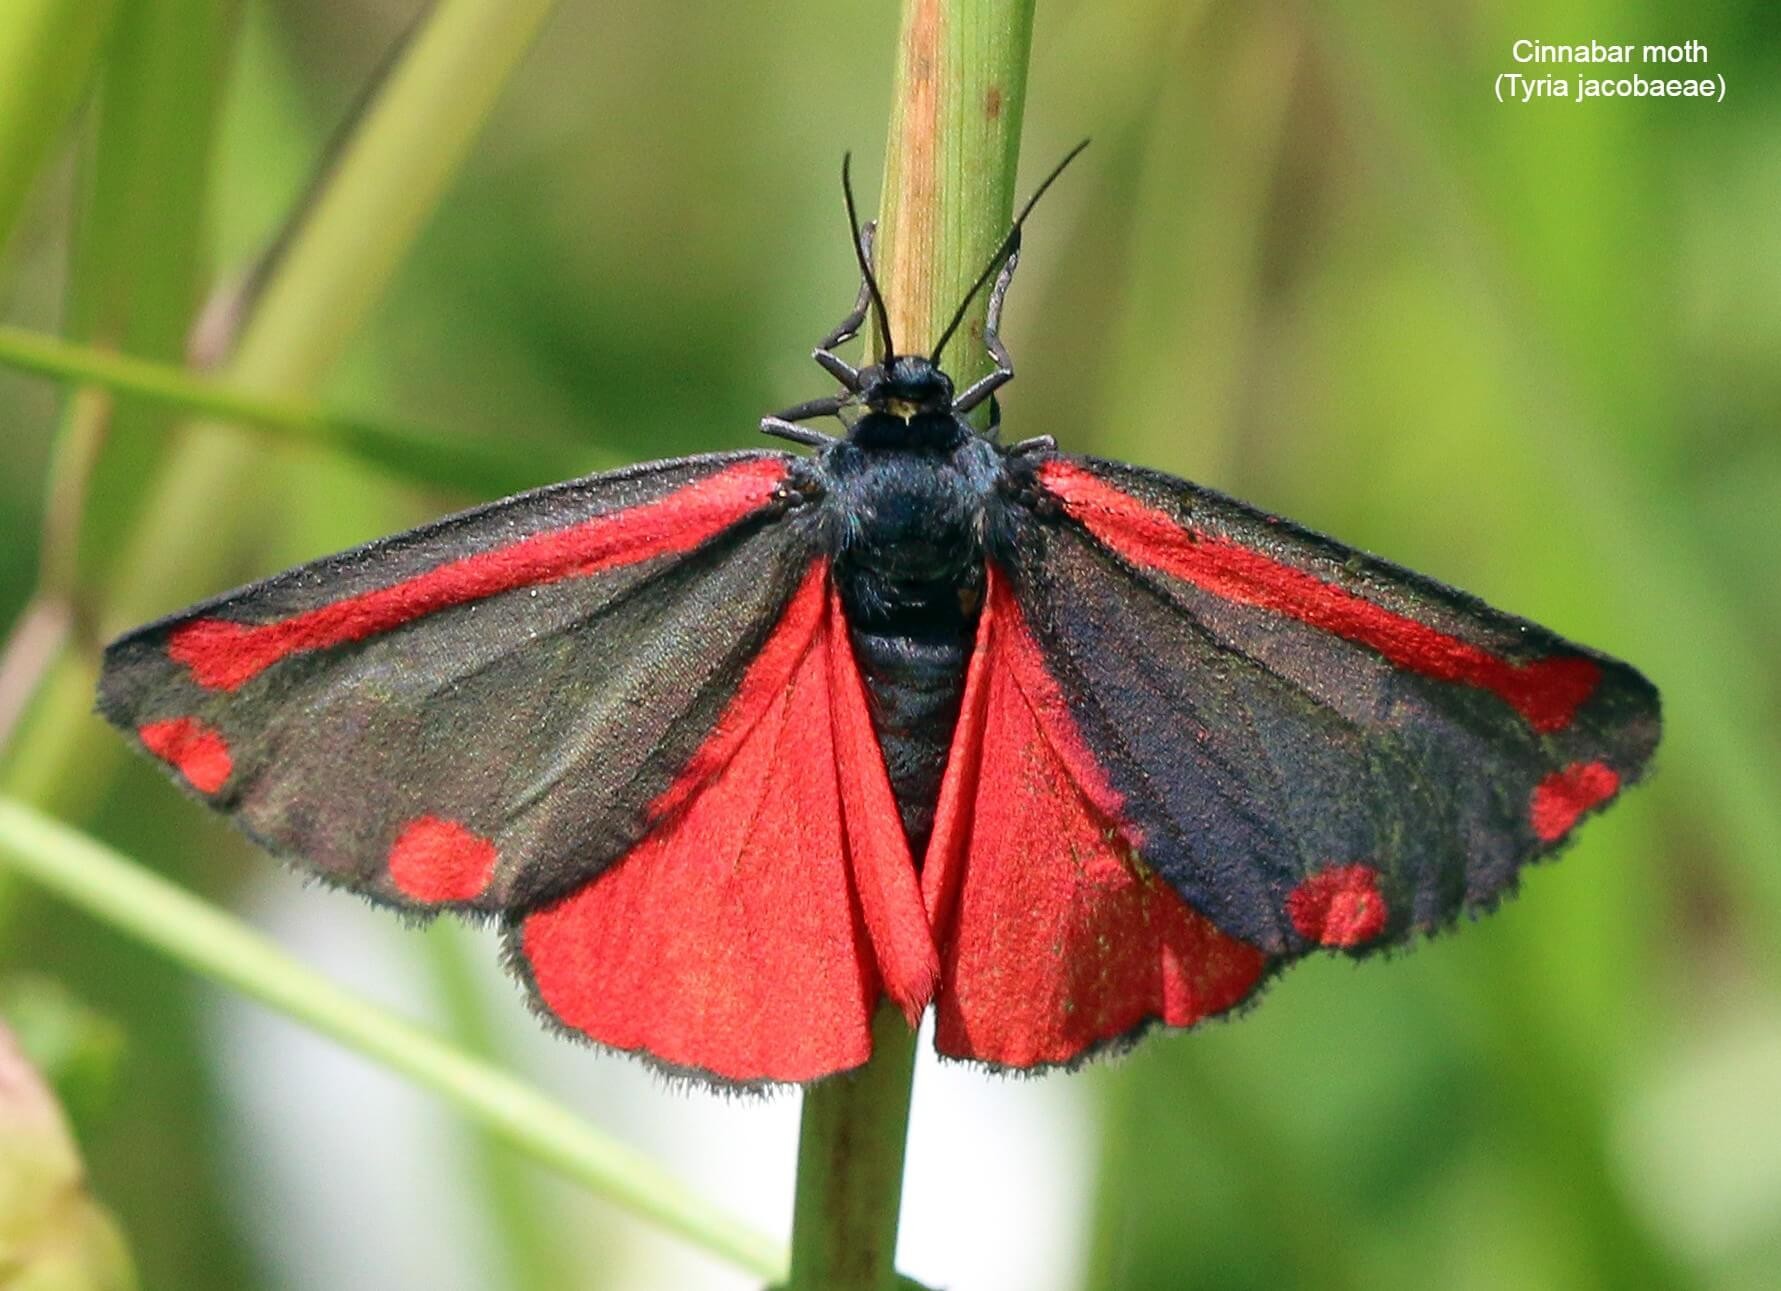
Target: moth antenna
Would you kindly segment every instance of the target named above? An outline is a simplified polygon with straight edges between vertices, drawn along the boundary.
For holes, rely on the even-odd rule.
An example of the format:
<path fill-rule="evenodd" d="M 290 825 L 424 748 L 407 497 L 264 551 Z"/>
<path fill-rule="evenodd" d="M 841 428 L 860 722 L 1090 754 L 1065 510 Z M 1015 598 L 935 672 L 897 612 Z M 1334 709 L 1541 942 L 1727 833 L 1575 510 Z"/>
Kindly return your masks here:
<path fill-rule="evenodd" d="M 1009 231 L 967 293 L 930 356 L 930 362 L 937 367 L 944 348 L 961 325 L 974 298 L 991 279 L 1000 266 L 1019 244 L 1022 226 L 1040 199 L 1066 168 L 1089 144 L 1090 140 L 1085 138 L 1065 155 L 1032 194 L 1016 216 Z"/>
<path fill-rule="evenodd" d="M 888 311 L 862 243 L 861 231 L 850 176 L 851 152 L 844 154 L 842 178 L 844 197 L 856 258 L 869 291 L 879 326 L 882 348 L 879 358 L 882 364 L 895 354 L 888 316 Z"/>

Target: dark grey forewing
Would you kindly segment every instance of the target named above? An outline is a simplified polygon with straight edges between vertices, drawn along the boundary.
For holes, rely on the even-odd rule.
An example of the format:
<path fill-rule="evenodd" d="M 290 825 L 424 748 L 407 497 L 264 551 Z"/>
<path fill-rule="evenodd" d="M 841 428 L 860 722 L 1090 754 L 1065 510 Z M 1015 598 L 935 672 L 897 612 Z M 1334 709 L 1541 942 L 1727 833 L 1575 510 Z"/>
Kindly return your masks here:
<path fill-rule="evenodd" d="M 1599 687 L 1564 730 L 1540 732 L 1488 690 L 1431 679 L 1394 665 L 1378 652 L 1287 615 L 1237 602 L 1118 554 L 1068 516 L 1011 506 L 1005 555 L 1015 597 L 1086 741 L 1124 805 L 1122 825 L 1138 839 L 1142 857 L 1225 931 L 1277 953 L 1307 947 L 1287 908 L 1293 892 L 1314 875 L 1340 867 L 1363 864 L 1375 870 L 1390 918 L 1367 949 L 1448 923 L 1463 909 L 1487 906 L 1513 885 L 1518 867 L 1559 845 L 1536 830 L 1531 807 L 1542 783 L 1575 767 L 1603 763 L 1624 787 L 1642 774 L 1658 735 L 1656 692 L 1636 672 L 1419 576 L 1263 516 L 1238 502 L 1157 474 L 1088 459 L 1068 460 L 1203 533 L 1249 541 L 1265 533 L 1270 556 L 1310 570 L 1364 559 L 1367 579 L 1398 612 L 1481 641 L 1506 640 L 1587 655 L 1603 667 Z"/>
<path fill-rule="evenodd" d="M 283 574 L 126 636 L 107 650 L 100 707 L 127 731 L 192 718 L 226 742 L 233 769 L 217 792 L 200 795 L 263 844 L 326 879 L 406 909 L 431 909 L 392 884 L 388 866 L 394 840 L 414 820 L 442 819 L 493 845 L 498 862 L 486 889 L 459 904 L 493 910 L 523 905 L 586 880 L 637 841 L 647 808 L 702 742 L 814 556 L 817 544 L 803 518 L 774 507 L 747 514 L 697 546 L 592 574 L 524 586 L 440 610 L 362 640 L 290 656 L 232 690 L 205 688 L 167 654 L 170 634 L 197 618 L 263 623 L 403 581 L 453 559 L 649 503 L 733 466 L 788 456 L 744 452 L 662 463 L 539 490 Z"/>

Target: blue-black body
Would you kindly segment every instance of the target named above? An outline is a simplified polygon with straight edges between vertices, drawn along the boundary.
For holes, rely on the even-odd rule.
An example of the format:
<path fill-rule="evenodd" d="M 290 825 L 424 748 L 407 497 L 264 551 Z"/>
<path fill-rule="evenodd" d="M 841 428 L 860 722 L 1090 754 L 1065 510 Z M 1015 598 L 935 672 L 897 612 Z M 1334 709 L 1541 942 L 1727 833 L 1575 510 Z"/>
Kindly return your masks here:
<path fill-rule="evenodd" d="M 903 417 L 891 411 L 867 411 L 844 440 L 828 445 L 810 462 L 832 515 L 835 580 L 870 701 L 871 713 L 906 832 L 918 854 L 930 830 L 982 597 L 987 539 L 995 500 L 1005 478 L 1003 453 L 950 408 L 951 384 L 932 367 L 934 397 L 947 403 Z M 911 406 L 901 382 L 872 388 L 873 402 Z M 902 366 L 920 370 L 923 360 L 901 360 Z"/>

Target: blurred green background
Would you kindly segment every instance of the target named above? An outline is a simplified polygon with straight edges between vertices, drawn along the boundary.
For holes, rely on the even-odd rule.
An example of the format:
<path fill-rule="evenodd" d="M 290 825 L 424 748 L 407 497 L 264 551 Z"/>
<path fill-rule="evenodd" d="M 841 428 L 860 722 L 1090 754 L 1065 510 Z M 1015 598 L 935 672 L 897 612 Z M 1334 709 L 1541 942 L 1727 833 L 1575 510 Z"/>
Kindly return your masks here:
<path fill-rule="evenodd" d="M 1039 6 L 1024 153 L 1035 175 L 1084 133 L 1097 141 L 1032 224 L 1005 331 L 1021 374 L 1004 401 L 1007 433 L 1135 460 L 1222 488 L 1442 578 L 1642 666 L 1665 692 L 1667 732 L 1656 775 L 1495 917 L 1386 964 L 1309 963 L 1239 1023 L 1149 1042 L 1122 1064 L 1034 1084 L 925 1069 L 917 1086 L 904 1267 L 934 1283 L 974 1288 L 1774 1287 L 1781 1262 L 1781 685 L 1777 516 L 1781 514 L 1781 24 L 1772 3 L 1402 5 L 1049 0 Z M 52 442 L 72 425 L 109 432 L 84 511 L 81 580 L 100 631 L 558 471 L 751 444 L 758 415 L 827 390 L 805 355 L 854 290 L 835 177 L 845 147 L 876 170 L 889 101 L 896 5 L 791 0 L 765 7 L 562 0 L 374 308 L 263 384 L 493 453 L 502 471 L 448 493 L 338 454 L 64 389 L 0 365 L 0 624 L 17 625 L 36 581 Z M 506 1288 L 747 1286 L 749 1280 L 636 1240 L 636 1228 L 382 1083 L 50 899 L 11 883 L 0 891 L 0 982 L 53 977 L 104 1050 L 49 1046 L 95 1179 L 153 1288 L 323 1287 L 339 1270 L 408 1269 L 351 1284 Z M 0 68 L 0 322 L 179 361 L 200 304 L 232 301 L 417 5 L 408 0 L 86 0 L 43 86 Z M 346 899 L 303 890 L 118 749 L 85 712 L 80 669 L 61 669 L 8 747 L 3 782 L 197 891 L 237 907 L 355 985 L 436 1019 L 785 1229 L 795 1111 L 685 1095 L 533 1034 L 480 938 L 404 931 Z M 1517 39 L 1706 42 L 1724 101 L 1497 104 L 1490 88 Z"/>

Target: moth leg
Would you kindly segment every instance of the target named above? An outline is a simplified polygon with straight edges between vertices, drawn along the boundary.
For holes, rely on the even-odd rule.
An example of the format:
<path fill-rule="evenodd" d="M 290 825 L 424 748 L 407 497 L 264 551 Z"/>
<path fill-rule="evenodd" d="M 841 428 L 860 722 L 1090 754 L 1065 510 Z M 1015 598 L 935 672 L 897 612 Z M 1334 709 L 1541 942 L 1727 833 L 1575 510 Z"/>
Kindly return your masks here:
<path fill-rule="evenodd" d="M 819 446 L 836 441 L 835 437 L 795 423 L 816 417 L 839 416 L 841 408 L 852 398 L 852 394 L 840 394 L 808 401 L 762 419 L 759 426 L 762 433 L 813 446 Z"/>
<path fill-rule="evenodd" d="M 1009 354 L 999 335 L 1001 316 L 1005 297 L 1019 260 L 1019 244 L 1017 238 L 992 287 L 984 328 L 984 344 L 996 366 L 995 370 L 972 384 L 954 400 L 953 411 L 959 414 L 968 413 L 1014 377 L 1014 370 Z"/>
<path fill-rule="evenodd" d="M 819 352 L 831 351 L 857 336 L 870 308 L 871 298 L 869 285 L 863 276 L 855 302 L 849 313 L 817 346 Z M 860 247 L 868 263 L 872 263 L 876 221 L 869 221 L 861 228 Z"/>
<path fill-rule="evenodd" d="M 833 396 L 825 399 L 811 401 L 786 410 L 779 415 L 764 417 L 759 424 L 760 431 L 765 434 L 816 447 L 838 442 L 836 437 L 797 423 L 805 418 L 830 415 L 839 416 L 839 411 L 848 396 Z"/>
<path fill-rule="evenodd" d="M 999 437 L 999 431 L 1001 423 L 1001 410 L 998 398 L 992 393 L 989 398 L 989 408 L 987 422 L 982 432 L 983 437 L 994 443 Z"/>
<path fill-rule="evenodd" d="M 761 420 L 760 429 L 762 433 L 813 447 L 819 447 L 838 442 L 837 437 L 776 417 L 766 417 Z"/>
<path fill-rule="evenodd" d="M 814 447 L 836 441 L 835 437 L 795 424 L 813 418 L 840 415 L 841 411 L 862 388 L 858 370 L 832 351 L 857 336 L 871 305 L 871 286 L 863 277 L 853 306 L 847 316 L 821 340 L 811 357 L 845 387 L 845 393 L 807 401 L 761 420 L 760 429 L 764 433 Z M 869 222 L 861 228 L 860 247 L 866 259 L 870 262 L 876 222 Z"/>
<path fill-rule="evenodd" d="M 871 306 L 870 284 L 863 277 L 852 309 L 835 328 L 821 340 L 811 356 L 815 361 L 851 392 L 858 393 L 861 388 L 858 370 L 832 351 L 857 336 Z M 871 262 L 876 221 L 869 221 L 861 229 L 860 246 L 867 263 Z"/>
<path fill-rule="evenodd" d="M 851 401 L 852 395 L 838 394 L 807 401 L 784 410 L 765 420 L 800 422 L 820 417 L 840 415 L 840 410 Z"/>

